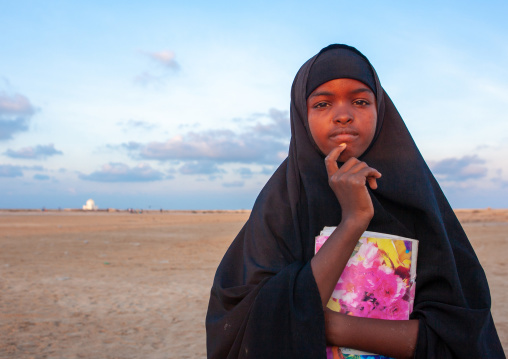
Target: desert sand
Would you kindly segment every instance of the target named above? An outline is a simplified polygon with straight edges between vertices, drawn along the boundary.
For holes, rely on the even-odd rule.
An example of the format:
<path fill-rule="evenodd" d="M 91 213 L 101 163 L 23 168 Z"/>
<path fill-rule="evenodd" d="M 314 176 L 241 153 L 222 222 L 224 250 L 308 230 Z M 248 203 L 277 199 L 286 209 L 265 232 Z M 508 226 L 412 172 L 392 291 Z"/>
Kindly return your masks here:
<path fill-rule="evenodd" d="M 0 358 L 206 358 L 204 321 L 210 288 L 215 270 L 227 247 L 248 217 L 249 212 L 151 212 L 137 213 L 115 212 L 74 212 L 0 211 Z M 508 210 L 458 210 L 457 213 L 486 272 L 490 284 L 493 302 L 492 312 L 505 352 L 508 347 L 508 311 L 504 297 L 508 290 L 508 267 L 506 258 L 508 254 Z"/>

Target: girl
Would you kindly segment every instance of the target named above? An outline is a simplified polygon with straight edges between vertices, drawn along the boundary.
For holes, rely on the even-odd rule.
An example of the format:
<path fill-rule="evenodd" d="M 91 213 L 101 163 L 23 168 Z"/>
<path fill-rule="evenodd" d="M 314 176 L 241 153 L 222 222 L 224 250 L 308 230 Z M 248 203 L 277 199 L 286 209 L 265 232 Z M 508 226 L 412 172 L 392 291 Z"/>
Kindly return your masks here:
<path fill-rule="evenodd" d="M 208 358 L 326 358 L 326 343 L 402 358 L 505 358 L 490 312 L 490 294 L 484 273 L 465 234 L 442 192 L 419 152 L 395 107 L 381 86 L 373 68 L 365 57 L 354 48 L 344 45 L 331 45 L 306 62 L 295 77 L 291 93 L 291 142 L 288 156 L 261 191 L 249 219 L 229 248 L 218 268 L 212 289 L 206 321 Z M 415 304 L 410 320 L 402 321 L 357 318 L 326 310 L 326 304 L 359 237 L 366 230 L 393 234 L 419 240 Z M 325 225 L 338 227 L 314 257 L 314 238 Z"/>

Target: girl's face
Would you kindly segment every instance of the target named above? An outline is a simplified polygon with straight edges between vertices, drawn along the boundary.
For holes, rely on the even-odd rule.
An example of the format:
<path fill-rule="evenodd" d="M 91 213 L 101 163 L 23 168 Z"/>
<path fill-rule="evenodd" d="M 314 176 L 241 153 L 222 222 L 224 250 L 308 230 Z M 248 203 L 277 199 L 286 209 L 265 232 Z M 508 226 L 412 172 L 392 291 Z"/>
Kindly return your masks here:
<path fill-rule="evenodd" d="M 315 142 L 321 151 L 326 155 L 342 143 L 346 143 L 347 147 L 340 155 L 339 161 L 344 162 L 353 157 L 359 157 L 369 146 L 374 136 L 377 122 L 377 107 L 375 95 L 368 86 L 359 81 L 352 79 L 342 78 L 329 81 L 321 85 L 310 94 L 307 100 L 307 112 L 310 131 Z"/>

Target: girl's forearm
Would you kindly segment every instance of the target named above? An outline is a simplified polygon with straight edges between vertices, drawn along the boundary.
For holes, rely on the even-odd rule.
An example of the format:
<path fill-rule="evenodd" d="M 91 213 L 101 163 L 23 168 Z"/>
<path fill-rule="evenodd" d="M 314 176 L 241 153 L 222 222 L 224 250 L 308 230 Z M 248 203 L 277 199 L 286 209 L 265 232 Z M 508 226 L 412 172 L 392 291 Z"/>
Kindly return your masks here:
<path fill-rule="evenodd" d="M 325 312 L 326 328 L 326 334 L 328 342 L 333 345 L 348 347 L 384 355 L 396 358 L 412 358 L 416 346 L 418 330 L 418 320 L 395 321 L 354 317 L 332 311 L 326 308 L 329 299 L 345 267 L 358 240 L 368 226 L 369 220 L 356 218 L 352 219 L 343 219 L 311 261 L 311 266 L 319 291 Z"/>
<path fill-rule="evenodd" d="M 351 316 L 329 310 L 325 310 L 325 327 L 327 340 L 329 344 L 361 350 L 396 358 L 413 358 L 416 346 L 418 333 L 418 320 L 388 320 L 364 318 Z"/>
<path fill-rule="evenodd" d="M 360 237 L 367 228 L 369 220 L 360 220 L 356 218 L 349 220 L 343 220 L 336 229 L 329 237 L 318 252 L 311 261 L 311 268 L 321 297 L 323 308 L 325 308 L 338 281 Z"/>

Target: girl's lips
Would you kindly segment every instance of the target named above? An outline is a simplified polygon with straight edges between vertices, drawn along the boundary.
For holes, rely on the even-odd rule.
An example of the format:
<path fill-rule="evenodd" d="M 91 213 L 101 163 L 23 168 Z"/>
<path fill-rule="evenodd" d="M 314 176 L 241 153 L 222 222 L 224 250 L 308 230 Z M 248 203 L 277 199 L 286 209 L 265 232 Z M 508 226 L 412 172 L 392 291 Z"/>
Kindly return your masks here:
<path fill-rule="evenodd" d="M 332 141 L 337 142 L 341 142 L 339 143 L 346 142 L 350 142 L 354 140 L 357 136 L 356 134 L 350 133 L 339 133 L 337 134 L 333 134 L 329 137 Z"/>

